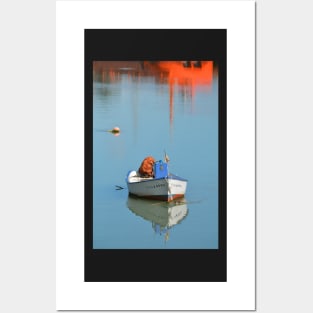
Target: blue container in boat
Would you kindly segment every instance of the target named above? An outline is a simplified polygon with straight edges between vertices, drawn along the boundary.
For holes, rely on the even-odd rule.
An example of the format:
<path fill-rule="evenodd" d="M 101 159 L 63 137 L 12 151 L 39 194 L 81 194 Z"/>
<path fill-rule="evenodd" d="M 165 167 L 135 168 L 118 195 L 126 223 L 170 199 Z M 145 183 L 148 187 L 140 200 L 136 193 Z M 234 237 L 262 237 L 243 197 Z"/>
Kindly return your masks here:
<path fill-rule="evenodd" d="M 160 160 L 154 163 L 154 176 L 156 179 L 161 178 L 167 177 L 168 175 L 168 169 L 167 164 Z"/>

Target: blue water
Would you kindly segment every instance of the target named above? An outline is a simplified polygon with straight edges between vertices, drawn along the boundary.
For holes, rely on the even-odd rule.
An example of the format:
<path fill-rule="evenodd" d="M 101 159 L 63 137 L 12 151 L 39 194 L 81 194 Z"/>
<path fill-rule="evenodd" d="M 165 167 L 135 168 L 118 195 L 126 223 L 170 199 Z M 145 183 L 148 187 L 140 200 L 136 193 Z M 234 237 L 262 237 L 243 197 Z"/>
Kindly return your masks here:
<path fill-rule="evenodd" d="M 166 74 L 161 72 L 141 75 L 141 71 L 134 61 L 134 66 L 130 63 L 126 69 L 123 64 L 108 64 L 94 70 L 93 95 L 93 222 L 93 249 L 100 249 L 178 249 L 218 249 L 218 92 L 217 73 L 213 77 L 212 84 L 192 84 L 187 81 L 183 84 L 173 83 L 171 89 Z M 137 170 L 144 158 L 151 155 L 158 161 L 164 158 L 164 149 L 170 158 L 169 171 L 189 180 L 184 200 L 177 202 L 174 218 L 167 219 L 169 207 L 166 203 L 136 199 L 129 199 L 125 176 L 129 170 Z M 106 131 L 116 126 L 122 130 L 118 136 Z M 116 184 L 125 189 L 116 190 Z"/>

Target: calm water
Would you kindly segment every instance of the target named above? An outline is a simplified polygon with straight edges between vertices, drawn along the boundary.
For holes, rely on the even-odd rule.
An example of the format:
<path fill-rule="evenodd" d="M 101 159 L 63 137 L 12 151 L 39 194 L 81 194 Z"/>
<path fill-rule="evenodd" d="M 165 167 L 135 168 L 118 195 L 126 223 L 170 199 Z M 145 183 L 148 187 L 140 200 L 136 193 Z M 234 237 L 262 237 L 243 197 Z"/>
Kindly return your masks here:
<path fill-rule="evenodd" d="M 201 68 L 185 67 L 180 63 L 167 63 L 162 67 L 157 64 L 138 62 L 94 62 L 93 98 L 93 124 L 93 170 L 94 180 L 93 199 L 94 203 L 93 214 L 93 249 L 125 248 L 172 249 L 218 249 L 218 94 L 217 71 L 210 71 L 210 64 Z M 189 180 L 185 199 L 169 205 L 158 201 L 129 198 L 125 177 L 129 170 L 137 170 L 145 156 L 152 155 L 157 161 L 164 158 L 164 149 L 170 158 L 169 171 Z M 118 136 L 106 131 L 116 126 L 122 130 Z M 125 188 L 117 191 L 116 185 Z"/>

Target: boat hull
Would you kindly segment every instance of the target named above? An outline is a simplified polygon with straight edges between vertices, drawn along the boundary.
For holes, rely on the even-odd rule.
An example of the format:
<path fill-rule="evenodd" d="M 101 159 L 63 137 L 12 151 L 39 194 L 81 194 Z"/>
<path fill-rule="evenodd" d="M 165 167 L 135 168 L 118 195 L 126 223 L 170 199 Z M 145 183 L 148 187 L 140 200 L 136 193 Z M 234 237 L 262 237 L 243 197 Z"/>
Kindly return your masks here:
<path fill-rule="evenodd" d="M 151 178 L 141 178 L 131 174 L 132 172 L 128 176 L 126 180 L 128 188 L 129 194 L 131 195 L 148 199 L 152 199 L 170 202 L 171 201 L 185 196 L 187 185 L 187 180 L 182 178 L 175 175 L 170 175 L 164 178 L 155 179 Z"/>

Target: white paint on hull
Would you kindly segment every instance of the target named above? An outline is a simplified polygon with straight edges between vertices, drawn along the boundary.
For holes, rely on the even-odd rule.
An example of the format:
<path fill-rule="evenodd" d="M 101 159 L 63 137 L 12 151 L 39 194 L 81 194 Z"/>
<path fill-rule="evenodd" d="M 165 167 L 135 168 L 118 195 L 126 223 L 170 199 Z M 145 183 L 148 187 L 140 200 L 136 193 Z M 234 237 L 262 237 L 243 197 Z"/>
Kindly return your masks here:
<path fill-rule="evenodd" d="M 131 171 L 126 179 L 129 192 L 134 195 L 141 197 L 165 196 L 169 198 L 176 195 L 184 195 L 186 191 L 187 185 L 187 180 L 174 175 L 169 175 L 168 177 L 159 179 L 145 178 L 139 177 L 135 171 Z"/>

